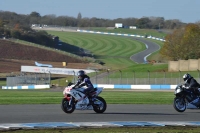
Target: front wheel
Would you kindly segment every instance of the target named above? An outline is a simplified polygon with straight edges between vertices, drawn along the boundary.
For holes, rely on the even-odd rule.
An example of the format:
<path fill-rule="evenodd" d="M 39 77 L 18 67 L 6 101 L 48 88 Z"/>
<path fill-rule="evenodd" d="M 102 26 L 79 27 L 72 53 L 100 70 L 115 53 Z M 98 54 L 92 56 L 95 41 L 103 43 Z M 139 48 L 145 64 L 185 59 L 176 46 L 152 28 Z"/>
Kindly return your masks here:
<path fill-rule="evenodd" d="M 101 97 L 96 97 L 93 104 L 93 110 L 97 113 L 102 113 L 106 110 L 107 106 L 106 101 Z"/>
<path fill-rule="evenodd" d="M 67 99 L 63 98 L 62 101 L 61 105 L 61 109 L 66 113 L 72 113 L 75 109 L 75 105 L 72 101 L 71 105 L 69 105 L 69 101 Z"/>
<path fill-rule="evenodd" d="M 173 106 L 176 111 L 180 112 L 184 112 L 186 109 L 186 103 L 184 99 L 185 98 L 179 97 L 175 97 L 174 100 Z"/>

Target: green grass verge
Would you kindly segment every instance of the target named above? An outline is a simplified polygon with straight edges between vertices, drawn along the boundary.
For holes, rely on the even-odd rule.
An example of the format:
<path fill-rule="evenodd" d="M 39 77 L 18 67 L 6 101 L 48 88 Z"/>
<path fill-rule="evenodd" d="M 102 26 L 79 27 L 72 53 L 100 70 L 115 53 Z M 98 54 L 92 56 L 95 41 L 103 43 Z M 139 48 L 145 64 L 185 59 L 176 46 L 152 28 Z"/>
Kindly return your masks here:
<path fill-rule="evenodd" d="M 173 96 L 173 92 L 161 92 L 155 91 L 157 92 L 151 91 L 147 92 L 141 91 L 143 92 L 135 91 L 115 91 L 111 90 L 109 91 L 105 90 L 99 95 L 101 96 L 105 99 L 108 104 L 171 104 L 173 100 L 174 94 Z M 60 104 L 63 97 L 62 91 L 58 92 L 54 91 L 54 92 L 47 90 L 0 90 L 0 104 Z"/>
<path fill-rule="evenodd" d="M 152 72 L 150 74 L 151 76 L 153 72 L 158 72 L 156 76 L 159 77 L 163 77 L 164 73 L 162 72 L 163 70 L 167 71 L 168 67 L 168 64 L 159 64 L 155 65 L 149 64 L 136 64 L 138 65 L 133 65 L 123 69 L 122 68 L 120 73 L 120 71 L 115 71 L 115 72 L 110 74 L 109 77 L 110 78 L 120 78 L 122 75 L 122 78 L 133 78 L 135 76 L 137 78 L 148 78 L 148 71 Z M 179 73 L 175 74 L 178 76 L 179 76 Z"/>
<path fill-rule="evenodd" d="M 0 86 L 5 86 L 6 85 L 6 81 L 0 81 Z"/>
<path fill-rule="evenodd" d="M 200 127 L 196 126 L 166 126 L 164 127 L 116 127 L 98 128 L 63 128 L 57 129 L 59 128 L 49 129 L 24 129 L 12 130 L 4 131 L 2 132 L 9 133 L 7 132 L 14 133 L 25 133 L 23 132 L 30 133 L 199 133 L 200 129 Z"/>
<path fill-rule="evenodd" d="M 69 76 L 65 78 L 62 78 L 51 80 L 51 85 L 60 86 L 67 86 L 69 82 L 73 82 L 74 80 L 73 81 L 73 76 Z M 66 83 L 66 81 L 67 81 L 67 82 Z"/>
<path fill-rule="evenodd" d="M 124 72 L 128 72 L 132 71 L 133 73 L 133 71 L 138 72 L 145 72 L 149 71 L 152 72 L 165 70 L 168 66 L 168 64 L 157 64 L 159 65 L 155 64 L 157 65 L 147 64 L 137 64 L 139 65 L 134 65 L 129 67 L 125 69 L 123 69 Z"/>

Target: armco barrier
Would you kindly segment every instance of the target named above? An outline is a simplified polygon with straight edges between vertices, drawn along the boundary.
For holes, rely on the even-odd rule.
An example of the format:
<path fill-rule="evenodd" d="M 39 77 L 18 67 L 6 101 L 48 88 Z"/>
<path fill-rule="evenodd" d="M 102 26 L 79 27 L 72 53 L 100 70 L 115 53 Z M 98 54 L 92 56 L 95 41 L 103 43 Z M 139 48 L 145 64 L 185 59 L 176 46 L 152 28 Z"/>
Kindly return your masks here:
<path fill-rule="evenodd" d="M 144 38 L 145 36 L 140 35 L 126 34 L 116 33 L 102 32 L 95 31 L 83 30 L 79 30 L 79 29 L 76 31 L 80 32 L 91 33 L 100 34 L 109 35 L 113 35 L 126 36 L 137 37 Z M 165 40 L 161 38 L 151 37 L 153 36 L 148 36 L 147 38 L 161 41 L 165 41 Z"/>
<path fill-rule="evenodd" d="M 94 87 L 102 87 L 106 89 L 142 89 L 157 90 L 166 90 L 175 89 L 177 85 L 125 85 L 121 84 L 123 85 L 107 84 L 94 84 Z M 27 86 L 2 86 L 2 89 L 46 89 L 50 88 L 50 85 L 31 85 Z"/>
<path fill-rule="evenodd" d="M 50 88 L 50 85 L 30 85 L 26 86 L 2 86 L 2 89 L 46 89 Z"/>
<path fill-rule="evenodd" d="M 0 124 L 0 128 L 1 130 L 4 129 L 8 130 L 11 129 L 33 129 L 46 128 L 50 129 L 57 128 L 93 128 L 114 127 L 155 127 L 174 126 L 185 126 L 183 127 L 190 126 L 196 126 L 194 127 L 200 126 L 200 122 L 198 121 L 185 122 L 175 121 L 160 121 L 162 122 L 147 121 L 141 122 L 143 121 L 113 121 L 109 122 L 50 122 L 32 123 L 20 123 L 10 124 L 4 123 L 6 124 Z"/>
<path fill-rule="evenodd" d="M 142 89 L 157 90 L 166 90 L 175 89 L 177 85 L 118 85 L 112 84 L 114 85 L 108 84 L 94 84 L 94 87 L 102 87 L 106 89 Z"/>

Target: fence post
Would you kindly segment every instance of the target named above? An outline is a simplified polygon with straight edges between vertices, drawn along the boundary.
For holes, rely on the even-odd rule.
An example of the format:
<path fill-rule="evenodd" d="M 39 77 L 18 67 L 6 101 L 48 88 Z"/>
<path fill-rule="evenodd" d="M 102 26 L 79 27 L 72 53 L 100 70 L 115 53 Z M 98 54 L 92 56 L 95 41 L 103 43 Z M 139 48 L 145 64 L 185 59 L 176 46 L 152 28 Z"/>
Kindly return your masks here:
<path fill-rule="evenodd" d="M 74 84 L 75 82 L 75 71 L 73 71 L 74 73 Z"/>
<path fill-rule="evenodd" d="M 199 69 L 197 69 L 198 72 L 198 76 L 200 82 L 200 76 Z"/>
<path fill-rule="evenodd" d="M 166 84 L 166 74 L 165 70 L 163 70 L 164 72 L 164 84 Z"/>
<path fill-rule="evenodd" d="M 127 71 L 126 74 L 127 83 L 128 85 L 128 80 Z"/>
<path fill-rule="evenodd" d="M 170 82 L 172 85 L 172 72 L 170 72 Z"/>
<path fill-rule="evenodd" d="M 37 73 L 35 73 L 35 83 L 37 86 Z"/>
<path fill-rule="evenodd" d="M 151 71 L 147 70 L 148 71 L 148 75 L 149 85 L 150 83 L 150 72 Z"/>
<path fill-rule="evenodd" d="M 133 84 L 135 84 L 135 71 L 133 71 L 133 76 L 134 80 L 133 78 Z"/>
<path fill-rule="evenodd" d="M 24 75 L 24 84 L 28 84 L 26 83 L 27 81 L 26 76 L 26 72 Z"/>
<path fill-rule="evenodd" d="M 179 84 L 181 81 L 181 71 L 179 69 Z"/>
<path fill-rule="evenodd" d="M 51 74 L 49 70 L 49 84 L 51 87 Z"/>
<path fill-rule="evenodd" d="M 107 84 L 111 83 L 109 81 L 109 69 L 107 69 L 108 77 Z"/>
<path fill-rule="evenodd" d="M 123 71 L 119 70 L 120 74 L 120 84 L 122 84 L 122 72 Z"/>
<path fill-rule="evenodd" d="M 97 83 L 97 70 L 95 70 L 96 74 L 96 85 Z"/>
<path fill-rule="evenodd" d="M 47 83 L 46 82 L 46 76 L 47 78 L 46 74 L 47 75 L 45 71 L 44 75 L 44 79 L 43 84 Z"/>

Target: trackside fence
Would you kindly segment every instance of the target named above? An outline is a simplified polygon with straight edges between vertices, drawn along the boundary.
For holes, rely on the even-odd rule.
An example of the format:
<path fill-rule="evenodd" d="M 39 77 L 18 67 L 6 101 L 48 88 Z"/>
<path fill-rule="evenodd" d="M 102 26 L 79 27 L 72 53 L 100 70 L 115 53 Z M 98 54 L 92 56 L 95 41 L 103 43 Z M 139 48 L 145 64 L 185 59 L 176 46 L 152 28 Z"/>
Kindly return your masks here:
<path fill-rule="evenodd" d="M 158 84 L 162 85 L 167 84 L 172 84 L 170 85 L 178 84 L 182 82 L 183 82 L 183 78 L 182 78 L 185 73 L 189 73 L 190 74 L 199 82 L 200 82 L 200 73 L 199 71 L 185 72 L 180 71 L 178 72 L 168 72 L 164 71 L 158 72 L 149 72 L 151 71 L 143 72 L 132 72 L 114 71 L 108 71 L 103 73 L 92 77 L 91 79 L 92 83 L 97 84 L 116 84 L 135 85 L 147 85 L 152 84 L 150 85 Z"/>
<path fill-rule="evenodd" d="M 22 73 L 19 75 L 11 75 L 7 76 L 6 81 L 6 85 L 9 86 L 14 86 L 29 85 L 38 85 L 51 84 L 51 77 L 49 73 L 41 73 L 43 74 L 39 73 Z"/>
<path fill-rule="evenodd" d="M 186 73 L 191 74 L 200 84 L 200 73 L 199 71 L 185 72 L 181 71 L 177 72 L 165 72 L 167 71 L 153 72 L 148 71 L 146 72 L 124 72 L 120 70 L 118 71 L 109 71 L 90 73 L 88 74 L 90 77 L 93 84 L 105 84 L 126 85 L 175 85 L 180 83 L 184 81 L 183 80 L 182 76 Z M 11 75 L 7 76 L 6 83 L 7 86 L 11 86 L 30 85 L 37 85 L 46 84 L 58 86 L 66 86 L 70 82 L 74 83 L 78 80 L 76 75 L 68 76 L 60 78 L 56 78 L 56 79 L 52 78 L 50 73 L 22 73 L 19 75 Z"/>

